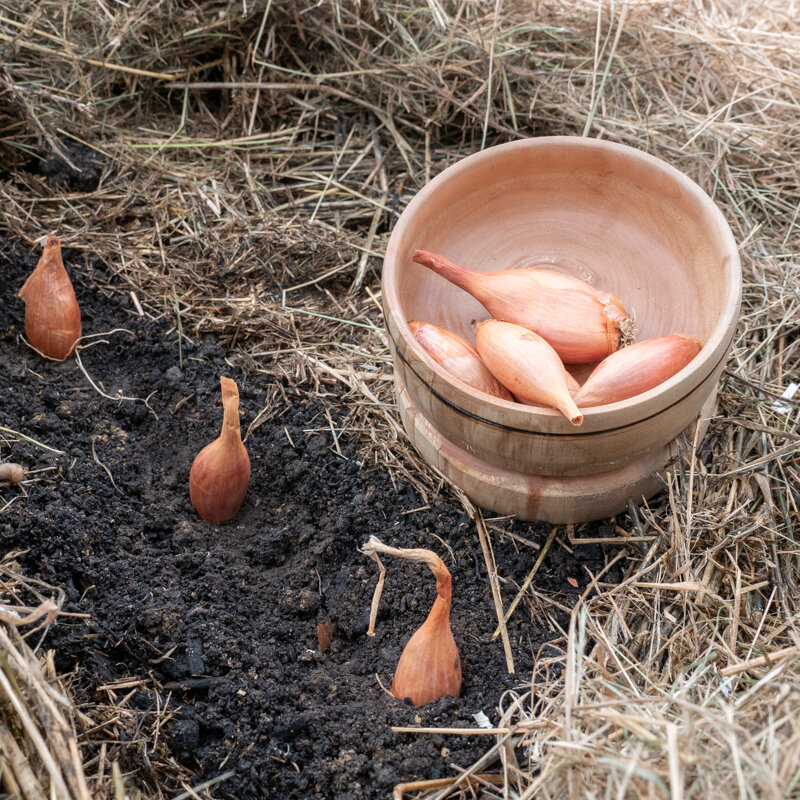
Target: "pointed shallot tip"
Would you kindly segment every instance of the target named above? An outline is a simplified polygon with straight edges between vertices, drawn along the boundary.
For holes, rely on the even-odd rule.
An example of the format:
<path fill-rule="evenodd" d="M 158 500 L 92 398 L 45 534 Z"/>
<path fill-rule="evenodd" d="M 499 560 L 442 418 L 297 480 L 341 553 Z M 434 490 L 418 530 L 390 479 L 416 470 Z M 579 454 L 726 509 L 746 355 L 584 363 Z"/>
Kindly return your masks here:
<path fill-rule="evenodd" d="M 49 248 L 53 248 L 59 246 L 60 246 L 60 241 L 56 236 L 51 236 L 46 240 L 45 247 Z"/>

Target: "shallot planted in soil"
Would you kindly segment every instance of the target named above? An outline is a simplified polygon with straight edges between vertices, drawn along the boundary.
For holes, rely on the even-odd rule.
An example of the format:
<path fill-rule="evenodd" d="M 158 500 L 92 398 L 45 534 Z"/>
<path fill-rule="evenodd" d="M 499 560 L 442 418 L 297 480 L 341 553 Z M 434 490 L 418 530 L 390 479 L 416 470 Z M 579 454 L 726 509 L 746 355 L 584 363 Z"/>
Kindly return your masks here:
<path fill-rule="evenodd" d="M 650 390 L 679 372 L 700 352 L 702 345 L 695 337 L 684 335 L 672 335 L 644 340 L 617 351 L 599 363 L 588 377 L 575 396 L 575 402 L 581 407 L 599 406 L 623 400 Z"/>
<path fill-rule="evenodd" d="M 542 268 L 501 270 L 496 272 L 483 272 L 466 269 L 437 254 L 417 249 L 413 259 L 473 295 L 497 320 L 525 325 L 547 340 L 565 364 L 588 363 L 602 359 L 633 339 L 633 321 L 616 295 L 598 290 L 582 280 L 553 270 Z"/>
<path fill-rule="evenodd" d="M 53 360 L 65 360 L 74 354 L 76 344 L 81 334 L 81 314 L 71 281 L 63 264 L 60 242 L 56 236 L 50 236 L 45 244 L 41 258 L 19 292 L 19 297 L 25 302 L 25 332 L 29 343 L 42 355 Z"/>
<path fill-rule="evenodd" d="M 557 353 L 542 337 L 524 326 L 495 320 L 487 320 L 476 325 L 477 348 L 482 359 L 494 376 L 518 398 L 533 404 L 543 404 L 561 411 L 573 425 L 580 425 L 584 419 L 570 393 L 573 383 Z"/>
<path fill-rule="evenodd" d="M 428 565 L 436 579 L 436 598 L 427 618 L 407 643 L 398 662 L 391 688 L 392 694 L 399 699 L 410 699 L 414 705 L 419 706 L 447 695 L 458 697 L 461 690 L 462 676 L 460 656 L 450 628 L 450 615 L 452 592 L 450 573 L 440 558 L 430 550 L 419 548 L 396 548 L 384 544 L 372 535 L 361 550 L 375 559 L 381 569 L 381 575 L 374 595 L 370 626 L 370 634 L 373 630 L 384 579 L 385 571 L 378 557 L 379 553 L 395 556 Z"/>
<path fill-rule="evenodd" d="M 7 481 L 13 483 L 19 483 L 23 480 L 24 470 L 20 464 L 12 463 L 0 463 L 0 481 Z"/>
<path fill-rule="evenodd" d="M 432 358 L 450 373 L 475 389 L 507 401 L 513 401 L 511 394 L 490 372 L 473 346 L 461 337 L 439 326 L 415 320 L 408 323 L 410 330 L 418 342 Z"/>
<path fill-rule="evenodd" d="M 250 477 L 250 459 L 241 438 L 239 411 L 239 395 L 236 383 L 229 378 L 220 377 L 224 414 L 221 435 L 200 451 L 193 463 L 190 474 L 190 499 L 197 513 L 204 519 L 215 524 L 230 520 L 236 515 L 246 496 Z"/>

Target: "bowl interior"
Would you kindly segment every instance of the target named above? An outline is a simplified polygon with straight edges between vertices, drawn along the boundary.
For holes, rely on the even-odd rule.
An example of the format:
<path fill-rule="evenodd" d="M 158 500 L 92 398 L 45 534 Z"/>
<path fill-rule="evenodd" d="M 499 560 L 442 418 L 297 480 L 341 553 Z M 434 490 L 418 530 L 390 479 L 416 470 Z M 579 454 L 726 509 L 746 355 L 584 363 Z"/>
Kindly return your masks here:
<path fill-rule="evenodd" d="M 387 268 L 393 269 L 397 298 L 405 320 L 417 319 L 442 326 L 474 342 L 473 324 L 490 316 L 481 304 L 459 288 L 411 260 L 415 248 L 436 252 L 465 267 L 486 271 L 543 265 L 581 278 L 598 288 L 618 294 L 627 310 L 635 316 L 639 339 L 676 333 L 695 335 L 706 345 L 730 325 L 738 304 L 736 249 L 729 228 L 711 200 L 694 183 L 663 162 L 631 148 L 585 139 L 558 137 L 497 146 L 458 163 L 430 183 L 405 210 L 387 254 Z"/>

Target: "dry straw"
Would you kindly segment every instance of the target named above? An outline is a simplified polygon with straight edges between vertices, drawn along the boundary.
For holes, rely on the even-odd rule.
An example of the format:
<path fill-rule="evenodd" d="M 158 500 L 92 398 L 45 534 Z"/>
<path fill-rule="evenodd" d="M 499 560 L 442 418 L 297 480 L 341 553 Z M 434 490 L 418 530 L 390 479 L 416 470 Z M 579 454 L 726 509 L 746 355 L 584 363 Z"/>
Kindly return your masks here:
<path fill-rule="evenodd" d="M 117 800 L 140 800 L 165 797 L 163 785 L 183 786 L 194 797 L 209 797 L 203 793 L 209 782 L 200 784 L 192 773 L 175 763 L 160 732 L 175 712 L 166 704 L 145 712 L 131 707 L 130 700 L 137 691 L 154 689 L 152 681 L 134 678 L 103 686 L 81 687 L 81 676 L 60 676 L 56 669 L 56 652 L 42 648 L 48 629 L 57 617 L 73 623 L 88 615 L 63 611 L 64 591 L 24 575 L 17 559 L 25 554 L 11 551 L 0 560 L 0 781 L 7 795 L 22 800 L 44 800 L 53 796 L 62 800 L 95 800 L 102 797 Z M 76 702 L 75 696 L 92 697 L 91 701 Z M 230 777 L 230 773 L 223 773 L 211 785 Z"/>
<path fill-rule="evenodd" d="M 425 499 L 446 485 L 407 445 L 392 403 L 390 362 L 380 314 L 379 266 L 388 233 L 399 212 L 431 175 L 480 147 L 520 136 L 580 133 L 630 144 L 663 158 L 693 177 L 719 203 L 740 243 L 744 267 L 743 313 L 713 419 L 703 442 L 682 442 L 682 456 L 659 500 L 616 520 L 626 578 L 616 587 L 599 579 L 571 613 L 569 630 L 560 630 L 551 612 L 565 601 L 539 593 L 534 575 L 512 611 L 552 626 L 559 651 L 539 658 L 531 685 L 498 699 L 497 741 L 476 765 L 454 765 L 453 777 L 397 787 L 396 797 L 601 798 L 778 798 L 800 793 L 797 543 L 800 403 L 775 401 L 797 375 L 800 358 L 800 179 L 800 10 L 793 2 L 482 2 L 477 0 L 301 4 L 286 0 L 191 4 L 81 0 L 27 4 L 0 0 L 0 225 L 30 246 L 54 229 L 75 252 L 72 264 L 120 295 L 133 314 L 163 318 L 174 339 L 217 332 L 246 365 L 276 378 L 276 393 L 310 396 L 346 415 L 330 435 L 357 443 L 364 458 L 413 483 Z M 15 169 L 47 155 L 86 168 L 83 151 L 96 161 L 63 191 Z M 578 548 L 593 537 L 580 530 L 557 533 L 556 541 Z M 496 564 L 506 607 L 518 593 Z M 486 535 L 511 535 L 501 523 L 487 525 Z"/>

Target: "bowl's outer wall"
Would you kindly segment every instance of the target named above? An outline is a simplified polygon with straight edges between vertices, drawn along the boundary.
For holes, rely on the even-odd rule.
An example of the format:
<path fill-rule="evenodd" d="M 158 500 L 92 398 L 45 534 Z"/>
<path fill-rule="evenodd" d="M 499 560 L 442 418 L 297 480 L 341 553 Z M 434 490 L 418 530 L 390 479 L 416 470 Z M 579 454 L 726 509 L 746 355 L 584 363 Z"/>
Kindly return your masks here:
<path fill-rule="evenodd" d="M 595 432 L 584 432 L 582 426 L 567 434 L 555 434 L 508 428 L 468 414 L 456 408 L 419 378 L 402 359 L 395 357 L 395 371 L 416 407 L 446 439 L 466 452 L 498 467 L 534 475 L 580 476 L 619 468 L 661 449 L 694 420 L 708 397 L 715 390 L 724 361 L 699 385 L 671 406 L 644 420 L 636 420 L 627 425 Z"/>
<path fill-rule="evenodd" d="M 540 520 L 557 524 L 577 523 L 610 517 L 627 509 L 629 497 L 636 504 L 661 490 L 662 482 L 658 474 L 678 454 L 675 441 L 626 466 L 586 477 L 547 477 L 530 475 L 490 465 L 450 443 L 415 406 L 398 375 L 395 384 L 399 412 L 411 440 L 424 458 L 460 487 L 474 504 L 504 514 L 513 514 L 524 521 Z M 705 403 L 696 431 L 692 425 L 686 431 L 687 440 L 694 441 L 702 437 L 713 409 L 716 395 L 715 391 Z"/>
<path fill-rule="evenodd" d="M 421 190 L 398 220 L 387 249 L 383 275 L 384 311 L 396 369 L 417 409 L 451 442 L 497 466 L 540 475 L 578 475 L 617 467 L 660 449 L 692 421 L 717 384 L 737 322 L 741 289 L 741 268 L 731 231 L 715 204 L 691 180 L 658 159 L 625 146 L 575 137 L 542 137 L 489 148 L 450 167 Z M 410 259 L 415 249 L 429 249 L 465 266 L 486 271 L 541 264 L 581 277 L 599 288 L 617 294 L 636 318 L 639 339 L 674 333 L 695 334 L 704 344 L 700 354 L 683 370 L 654 390 L 622 402 L 584 410 L 584 424 L 576 429 L 558 412 L 501 401 L 471 389 L 437 365 L 412 337 L 406 321 L 417 319 L 443 326 L 474 342 L 473 322 L 488 318 L 487 310 L 465 292 Z"/>

